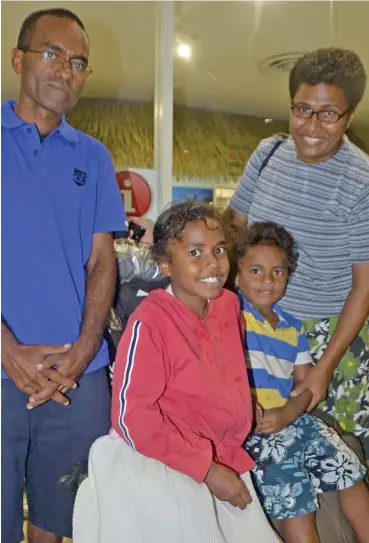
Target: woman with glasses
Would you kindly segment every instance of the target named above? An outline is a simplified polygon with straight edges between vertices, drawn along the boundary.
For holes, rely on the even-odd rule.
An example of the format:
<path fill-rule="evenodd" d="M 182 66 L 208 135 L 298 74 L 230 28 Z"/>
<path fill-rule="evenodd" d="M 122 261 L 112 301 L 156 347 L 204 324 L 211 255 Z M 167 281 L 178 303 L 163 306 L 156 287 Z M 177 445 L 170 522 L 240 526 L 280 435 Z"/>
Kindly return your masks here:
<path fill-rule="evenodd" d="M 296 389 L 296 394 L 307 388 L 313 391 L 312 410 L 320 401 L 320 407 L 335 417 L 343 429 L 353 432 L 359 437 L 369 459 L 369 241 L 369 157 L 355 146 L 345 135 L 364 93 L 366 82 L 364 67 L 356 54 L 343 49 L 327 48 L 307 53 L 297 61 L 290 75 L 289 86 L 291 102 L 290 137 L 282 141 L 275 137 L 262 141 L 246 165 L 244 173 L 230 204 L 235 228 L 249 223 L 272 220 L 286 227 L 297 241 L 300 255 L 298 266 L 280 306 L 302 320 L 307 332 L 315 365 L 302 386 Z M 340 470 L 339 460 L 333 468 L 332 477 Z"/>

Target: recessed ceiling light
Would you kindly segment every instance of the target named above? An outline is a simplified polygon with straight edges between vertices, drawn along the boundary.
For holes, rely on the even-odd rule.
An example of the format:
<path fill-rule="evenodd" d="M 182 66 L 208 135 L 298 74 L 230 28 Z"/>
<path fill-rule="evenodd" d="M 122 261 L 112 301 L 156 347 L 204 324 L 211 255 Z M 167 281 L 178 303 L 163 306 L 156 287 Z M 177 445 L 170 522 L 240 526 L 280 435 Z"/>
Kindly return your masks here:
<path fill-rule="evenodd" d="M 292 69 L 297 61 L 304 53 L 302 52 L 293 52 L 287 53 L 277 54 L 271 57 L 267 58 L 260 63 L 259 62 L 259 67 L 263 73 L 267 72 L 270 70 L 276 70 L 289 73 Z"/>
<path fill-rule="evenodd" d="M 264 118 L 264 123 L 268 124 L 273 122 L 273 119 L 271 118 L 266 118 L 265 120 Z"/>
<path fill-rule="evenodd" d="M 177 47 L 177 55 L 188 60 L 191 56 L 192 51 L 190 46 L 184 43 L 180 43 Z"/>

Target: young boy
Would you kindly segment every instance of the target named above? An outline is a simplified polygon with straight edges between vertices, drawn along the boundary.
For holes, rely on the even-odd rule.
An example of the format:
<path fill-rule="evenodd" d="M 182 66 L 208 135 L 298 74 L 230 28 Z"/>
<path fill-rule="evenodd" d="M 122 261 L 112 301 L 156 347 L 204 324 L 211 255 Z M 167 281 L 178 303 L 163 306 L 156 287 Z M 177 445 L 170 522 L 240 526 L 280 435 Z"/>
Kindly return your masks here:
<path fill-rule="evenodd" d="M 295 397 L 290 396 L 293 387 L 303 381 L 311 366 L 311 359 L 302 323 L 281 309 L 277 303 L 284 294 L 288 279 L 296 269 L 298 254 L 292 236 L 282 227 L 270 222 L 252 224 L 238 239 L 236 251 L 238 269 L 237 284 L 246 326 L 246 343 L 248 354 L 248 373 L 256 408 L 256 429 L 244 446 L 258 464 L 254 467 L 255 480 L 264 509 L 270 517 L 282 519 L 284 539 L 286 543 L 320 543 L 314 514 L 318 507 L 317 494 L 328 491 L 338 491 L 342 510 L 353 528 L 360 543 L 369 543 L 368 519 L 369 515 L 369 492 L 363 481 L 365 470 L 356 456 L 332 429 L 317 418 L 305 412 L 311 400 L 311 392 L 307 390 Z"/>

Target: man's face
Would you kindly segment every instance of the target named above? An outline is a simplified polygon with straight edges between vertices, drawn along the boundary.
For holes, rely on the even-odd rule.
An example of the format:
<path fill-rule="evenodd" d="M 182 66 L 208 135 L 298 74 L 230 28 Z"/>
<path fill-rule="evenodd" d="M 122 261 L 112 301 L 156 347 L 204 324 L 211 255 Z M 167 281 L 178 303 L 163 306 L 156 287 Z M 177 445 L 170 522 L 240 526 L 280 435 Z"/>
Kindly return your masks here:
<path fill-rule="evenodd" d="M 325 161 L 332 157 L 340 148 L 344 134 L 350 123 L 352 115 L 348 113 L 335 123 L 326 122 L 320 121 L 315 114 L 310 119 L 306 119 L 296 116 L 291 111 L 290 124 L 290 131 L 295 143 L 298 156 L 305 162 L 314 163 Z M 292 102 L 304 109 L 307 108 L 317 111 L 330 111 L 338 113 L 340 115 L 344 113 L 348 110 L 349 106 L 343 90 L 336 86 L 322 83 L 317 85 L 313 85 L 301 84 Z"/>
<path fill-rule="evenodd" d="M 17 74 L 21 76 L 21 97 L 32 106 L 38 106 L 56 115 L 60 115 L 69 111 L 76 103 L 85 83 L 85 78 L 83 72 L 77 73 L 71 70 L 67 63 L 64 64 L 44 59 L 39 53 L 25 52 L 15 49 L 12 58 L 13 67 Z M 87 36 L 77 23 L 67 18 L 44 15 L 36 22 L 34 30 L 29 40 L 28 49 L 39 51 L 46 50 L 50 51 L 50 58 L 55 53 L 67 59 L 80 59 L 87 64 L 89 48 Z"/>

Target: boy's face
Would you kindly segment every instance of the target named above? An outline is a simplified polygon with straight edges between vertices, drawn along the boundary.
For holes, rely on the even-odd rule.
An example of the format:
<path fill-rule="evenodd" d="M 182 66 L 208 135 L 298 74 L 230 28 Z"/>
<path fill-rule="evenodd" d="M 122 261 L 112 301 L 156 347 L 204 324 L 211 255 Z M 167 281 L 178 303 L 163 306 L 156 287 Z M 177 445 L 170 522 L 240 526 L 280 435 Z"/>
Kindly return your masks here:
<path fill-rule="evenodd" d="M 240 262 L 238 266 L 238 286 L 242 293 L 251 304 L 257 309 L 262 311 L 269 308 L 283 296 L 286 288 L 288 277 L 288 265 L 285 253 L 282 249 L 276 246 L 263 244 L 249 248 L 246 255 Z"/>
<path fill-rule="evenodd" d="M 171 284 L 174 294 L 186 305 L 198 313 L 208 300 L 219 296 L 229 273 L 229 262 L 227 254 L 226 243 L 223 231 L 220 225 L 216 220 L 209 218 L 208 219 L 188 222 L 182 232 L 182 239 L 171 244 L 170 251 L 171 256 L 170 260 L 162 262 L 161 269 L 171 280 Z"/>

